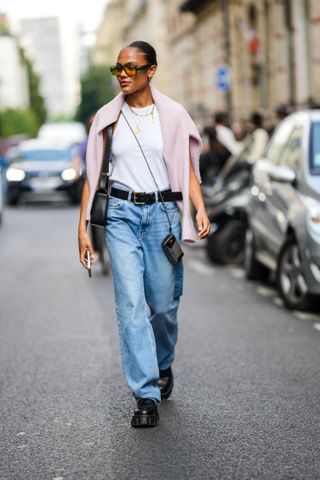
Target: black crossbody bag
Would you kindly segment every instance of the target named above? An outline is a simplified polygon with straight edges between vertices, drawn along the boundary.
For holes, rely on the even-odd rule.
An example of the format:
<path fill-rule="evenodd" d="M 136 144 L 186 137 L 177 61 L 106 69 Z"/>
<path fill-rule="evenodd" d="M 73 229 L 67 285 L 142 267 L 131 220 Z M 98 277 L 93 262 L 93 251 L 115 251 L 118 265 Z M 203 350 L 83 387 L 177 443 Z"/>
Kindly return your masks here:
<path fill-rule="evenodd" d="M 164 208 L 168 220 L 169 228 L 169 234 L 163 239 L 161 243 L 164 251 L 168 259 L 172 264 L 176 264 L 180 261 L 184 254 L 184 253 L 178 241 L 172 232 L 172 226 L 171 221 L 164 202 L 162 194 L 160 190 L 153 174 L 143 150 L 137 137 L 135 133 L 123 112 L 124 111 L 120 111 L 133 134 L 136 140 L 140 150 L 146 163 L 157 189 L 158 195 Z"/>
<path fill-rule="evenodd" d="M 109 185 L 109 175 L 110 177 L 109 167 L 111 152 L 112 137 L 112 133 L 113 125 L 107 126 L 106 139 L 106 143 L 104 159 L 102 163 L 101 171 L 98 184 L 99 188 L 96 190 L 93 201 L 90 214 L 90 221 L 92 225 L 99 227 L 105 227 L 107 210 L 109 197 L 108 187 Z"/>

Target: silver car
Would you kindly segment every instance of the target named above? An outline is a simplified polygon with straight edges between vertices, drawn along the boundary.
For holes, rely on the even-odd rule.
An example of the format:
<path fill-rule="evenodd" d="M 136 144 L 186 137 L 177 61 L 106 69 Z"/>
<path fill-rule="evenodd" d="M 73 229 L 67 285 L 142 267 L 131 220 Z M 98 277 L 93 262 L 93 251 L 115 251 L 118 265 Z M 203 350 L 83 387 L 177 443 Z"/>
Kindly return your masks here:
<path fill-rule="evenodd" d="M 320 306 L 320 110 L 309 110 L 292 114 L 280 123 L 269 143 L 264 158 L 258 161 L 254 167 L 251 188 L 251 196 L 248 208 L 248 225 L 245 244 L 245 266 L 246 274 L 249 279 L 263 279 L 271 271 L 275 272 L 279 292 L 286 306 L 291 309 L 308 309 L 316 300 Z"/>

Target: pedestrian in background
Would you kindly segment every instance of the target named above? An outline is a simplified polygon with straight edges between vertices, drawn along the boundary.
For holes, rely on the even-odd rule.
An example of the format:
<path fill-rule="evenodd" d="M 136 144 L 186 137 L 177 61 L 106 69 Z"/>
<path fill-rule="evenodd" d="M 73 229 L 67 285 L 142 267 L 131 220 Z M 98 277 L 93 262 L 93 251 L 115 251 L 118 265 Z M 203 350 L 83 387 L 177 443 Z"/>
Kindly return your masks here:
<path fill-rule="evenodd" d="M 244 142 L 244 149 L 246 152 L 246 158 L 249 163 L 254 163 L 261 158 L 265 150 L 269 137 L 267 130 L 264 128 L 263 124 L 264 120 L 262 115 L 258 112 L 253 112 L 250 117 L 251 133 L 247 135 L 247 136 Z"/>
<path fill-rule="evenodd" d="M 274 132 L 278 124 L 290 114 L 289 109 L 287 105 L 283 103 L 281 103 L 277 105 L 274 111 L 275 111 L 276 121 L 268 130 L 268 133 L 270 137 Z"/>
<path fill-rule="evenodd" d="M 208 145 L 207 149 L 201 153 L 200 160 L 200 173 L 203 183 L 209 185 L 213 185 L 219 173 L 232 153 L 218 140 L 216 128 L 212 126 L 206 126 L 203 131 L 203 137 L 205 137 Z"/>
<path fill-rule="evenodd" d="M 228 125 L 227 116 L 225 112 L 217 112 L 214 116 L 214 126 L 216 130 L 218 140 L 230 151 L 232 155 L 236 155 L 240 152 L 241 148 L 241 144 L 237 141 L 233 132 Z"/>
<path fill-rule="evenodd" d="M 137 41 L 122 49 L 111 71 L 117 77 L 121 91 L 116 97 L 97 112 L 90 130 L 87 157 L 87 177 L 83 191 L 78 232 L 80 261 L 86 268 L 85 253 L 87 248 L 93 257 L 92 245 L 86 230 L 95 191 L 97 187 L 103 153 L 103 131 L 109 125 L 113 124 L 111 188 L 105 227 L 107 245 L 112 267 L 123 370 L 127 382 L 137 403 L 131 422 L 132 427 L 156 427 L 159 416 L 157 407 L 162 398 L 168 398 L 172 391 L 173 379 L 172 365 L 174 360 L 178 329 L 177 312 L 183 288 L 183 264 L 181 259 L 177 264 L 170 263 L 161 245 L 169 230 L 168 215 L 175 238 L 190 242 L 204 238 L 209 234 L 210 224 L 205 209 L 200 186 L 199 161 L 201 142 L 199 133 L 185 109 L 149 84 L 157 69 L 157 59 L 155 49 L 146 42 Z M 196 236 L 190 214 L 190 198 L 197 212 L 196 219 L 198 231 Z"/>

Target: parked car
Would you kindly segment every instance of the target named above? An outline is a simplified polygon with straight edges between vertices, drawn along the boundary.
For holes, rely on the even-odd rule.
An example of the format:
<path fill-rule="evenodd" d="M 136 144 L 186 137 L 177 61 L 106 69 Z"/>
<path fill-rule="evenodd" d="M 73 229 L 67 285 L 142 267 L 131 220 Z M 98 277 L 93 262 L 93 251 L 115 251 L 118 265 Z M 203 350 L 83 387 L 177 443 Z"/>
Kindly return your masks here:
<path fill-rule="evenodd" d="M 38 132 L 38 138 L 44 140 L 53 142 L 57 141 L 60 142 L 62 141 L 71 144 L 80 144 L 86 139 L 87 135 L 86 128 L 82 123 L 78 122 L 57 122 L 55 123 L 46 123 L 41 126 Z"/>
<path fill-rule="evenodd" d="M 243 264 L 245 236 L 247 226 L 246 209 L 250 196 L 249 190 L 252 166 L 252 163 L 247 160 L 250 146 L 247 147 L 236 157 L 230 157 L 218 176 L 217 181 L 211 188 L 206 186 L 203 189 L 207 212 L 212 225 L 210 234 L 206 245 L 208 258 L 214 263 L 219 264 Z"/>
<path fill-rule="evenodd" d="M 270 141 L 264 158 L 258 161 L 254 167 L 250 192 L 250 201 L 247 208 L 248 225 L 245 244 L 245 266 L 246 274 L 249 279 L 264 279 L 271 270 L 275 273 L 279 292 L 286 306 L 290 309 L 308 309 L 312 304 L 314 299 L 320 300 L 320 109 L 293 113 L 280 123 Z"/>
<path fill-rule="evenodd" d="M 77 203 L 80 201 L 84 177 L 80 159 L 78 155 L 78 150 L 73 146 L 34 139 L 25 141 L 8 154 L 10 161 L 9 167 L 6 172 L 6 177 L 8 185 L 7 192 L 7 200 L 9 204 L 14 205 L 18 203 L 22 197 L 36 199 L 34 198 L 48 199 L 52 198 L 55 193 L 59 192 L 70 199 L 72 203 Z"/>

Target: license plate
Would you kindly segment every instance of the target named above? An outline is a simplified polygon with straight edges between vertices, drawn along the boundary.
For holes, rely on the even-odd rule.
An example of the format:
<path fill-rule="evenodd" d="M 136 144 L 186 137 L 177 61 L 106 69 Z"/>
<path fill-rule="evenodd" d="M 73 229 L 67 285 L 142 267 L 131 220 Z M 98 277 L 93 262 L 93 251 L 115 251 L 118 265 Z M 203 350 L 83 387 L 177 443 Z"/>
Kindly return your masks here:
<path fill-rule="evenodd" d="M 62 181 L 58 178 L 52 177 L 54 178 L 35 178 L 30 180 L 30 183 L 33 190 L 37 192 L 49 192 L 51 191 L 58 186 L 61 182 Z"/>

